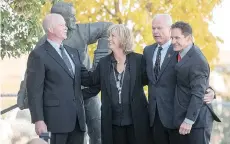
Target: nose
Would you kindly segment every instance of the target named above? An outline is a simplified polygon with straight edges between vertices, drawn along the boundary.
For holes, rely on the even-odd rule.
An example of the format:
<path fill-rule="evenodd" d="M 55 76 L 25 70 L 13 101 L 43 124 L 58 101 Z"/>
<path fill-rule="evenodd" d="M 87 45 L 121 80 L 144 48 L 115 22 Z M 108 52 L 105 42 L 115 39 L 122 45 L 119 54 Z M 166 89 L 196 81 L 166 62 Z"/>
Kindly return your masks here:
<path fill-rule="evenodd" d="M 158 32 L 158 29 L 156 28 L 151 31 L 155 34 L 159 33 Z"/>
<path fill-rule="evenodd" d="M 176 42 L 175 38 L 171 38 L 172 45 L 173 44 L 177 43 Z"/>
<path fill-rule="evenodd" d="M 111 41 L 111 36 L 109 36 L 108 39 L 108 41 Z"/>

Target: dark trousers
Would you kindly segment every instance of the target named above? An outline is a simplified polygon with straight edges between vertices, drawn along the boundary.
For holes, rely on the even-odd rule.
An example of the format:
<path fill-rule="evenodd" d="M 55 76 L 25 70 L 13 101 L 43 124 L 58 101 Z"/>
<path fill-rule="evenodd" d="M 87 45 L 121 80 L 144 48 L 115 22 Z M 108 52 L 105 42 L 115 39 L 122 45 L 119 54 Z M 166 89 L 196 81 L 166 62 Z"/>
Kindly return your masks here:
<path fill-rule="evenodd" d="M 72 132 L 66 133 L 52 133 L 51 136 L 51 144 L 83 144 L 84 142 L 84 132 L 80 130 L 80 129 L 78 121 L 77 120 L 75 128 Z"/>
<path fill-rule="evenodd" d="M 156 110 L 155 118 L 153 128 L 152 126 L 152 130 L 153 136 L 154 144 L 177 144 L 178 133 L 176 129 L 169 129 L 163 126 L 163 125 L 159 117 L 158 110 Z"/>
<path fill-rule="evenodd" d="M 180 135 L 179 133 L 179 129 L 178 132 L 178 144 L 209 144 L 211 135 L 212 126 L 208 127 L 210 128 L 195 128 L 191 130 L 190 134 L 184 135 Z"/>
<path fill-rule="evenodd" d="M 134 127 L 133 125 L 123 126 L 119 126 L 113 125 L 112 128 L 113 140 L 113 144 L 135 144 L 135 140 L 136 142 L 135 137 Z"/>

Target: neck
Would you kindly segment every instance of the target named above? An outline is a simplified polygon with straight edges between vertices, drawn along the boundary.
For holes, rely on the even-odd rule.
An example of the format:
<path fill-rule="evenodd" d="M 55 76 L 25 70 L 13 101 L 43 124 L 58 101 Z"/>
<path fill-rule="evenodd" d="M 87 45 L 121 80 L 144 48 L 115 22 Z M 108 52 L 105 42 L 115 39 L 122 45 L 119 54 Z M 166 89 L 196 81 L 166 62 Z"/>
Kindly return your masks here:
<path fill-rule="evenodd" d="M 58 38 L 51 35 L 47 35 L 47 38 L 52 41 L 60 45 L 61 45 L 61 44 L 63 40 L 61 40 Z"/>
<path fill-rule="evenodd" d="M 126 59 L 126 56 L 124 52 L 122 51 L 124 50 L 115 50 L 117 51 L 113 51 L 114 58 L 115 58 L 118 63 L 124 63 Z"/>

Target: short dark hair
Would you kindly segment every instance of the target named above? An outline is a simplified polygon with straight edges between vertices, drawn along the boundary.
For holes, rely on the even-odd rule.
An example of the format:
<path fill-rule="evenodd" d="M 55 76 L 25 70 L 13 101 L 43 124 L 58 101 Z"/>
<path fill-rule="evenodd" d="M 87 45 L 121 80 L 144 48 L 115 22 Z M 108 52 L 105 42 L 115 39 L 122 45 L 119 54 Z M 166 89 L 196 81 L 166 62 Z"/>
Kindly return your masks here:
<path fill-rule="evenodd" d="M 185 36 L 192 35 L 192 28 L 188 23 L 181 21 L 179 21 L 175 23 L 171 26 L 171 29 L 177 28 L 181 30 L 182 34 Z"/>

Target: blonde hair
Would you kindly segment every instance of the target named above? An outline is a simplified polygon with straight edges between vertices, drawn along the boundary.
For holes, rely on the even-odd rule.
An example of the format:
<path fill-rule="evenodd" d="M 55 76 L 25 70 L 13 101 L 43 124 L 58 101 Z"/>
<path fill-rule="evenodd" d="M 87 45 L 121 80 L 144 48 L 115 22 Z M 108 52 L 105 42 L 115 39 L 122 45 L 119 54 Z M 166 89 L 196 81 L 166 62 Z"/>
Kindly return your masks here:
<path fill-rule="evenodd" d="M 132 31 L 125 26 L 126 25 L 120 24 L 115 24 L 111 25 L 108 29 L 108 35 L 110 35 L 112 33 L 116 32 L 118 36 L 120 44 L 120 48 L 122 48 L 125 54 L 129 54 L 129 53 L 133 52 L 134 43 L 134 39 L 133 36 Z"/>

